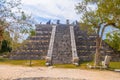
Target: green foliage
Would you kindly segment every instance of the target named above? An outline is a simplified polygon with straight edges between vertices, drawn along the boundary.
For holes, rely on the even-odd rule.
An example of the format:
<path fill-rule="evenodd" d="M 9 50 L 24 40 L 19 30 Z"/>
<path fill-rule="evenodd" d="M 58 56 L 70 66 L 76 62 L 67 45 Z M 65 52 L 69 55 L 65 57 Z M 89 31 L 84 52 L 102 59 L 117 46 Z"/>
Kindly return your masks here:
<path fill-rule="evenodd" d="M 110 62 L 110 66 L 109 64 L 110 68 L 111 69 L 120 69 L 120 62 Z"/>
<path fill-rule="evenodd" d="M 12 41 L 12 38 L 10 37 L 10 33 L 6 31 L 4 31 L 3 34 L 5 39 L 1 41 L 3 42 L 1 43 L 0 47 L 1 45 L 0 53 L 2 54 L 6 54 L 7 52 L 11 52 L 12 48 L 12 43 L 11 45 Z"/>
<path fill-rule="evenodd" d="M 22 18 L 20 19 L 25 20 L 27 19 L 27 18 L 24 12 L 22 12 Z"/>
<path fill-rule="evenodd" d="M 115 27 L 120 28 L 120 1 L 118 0 L 84 0 L 79 3 L 78 4 L 76 7 L 76 9 L 78 14 L 82 14 L 81 20 L 81 24 L 82 23 L 86 24 L 86 26 L 93 27 L 91 29 L 95 30 L 99 28 L 101 29 L 102 27 L 100 26 L 104 24 L 104 27 L 107 26 L 111 25 Z M 95 7 L 97 8 L 95 9 L 91 9 L 94 7 L 90 7 L 91 5 Z M 100 32 L 97 33 L 100 35 Z M 88 30 L 89 32 L 89 29 Z"/>
<path fill-rule="evenodd" d="M 0 65 L 16 65 L 25 66 L 29 66 L 29 60 L 12 60 L 5 58 L 0 58 Z M 87 65 L 86 67 L 87 64 L 93 65 L 93 61 L 89 62 L 83 62 L 79 64 L 81 65 L 77 66 L 76 66 L 72 64 L 56 64 L 52 66 L 55 66 L 55 68 L 69 68 L 82 69 L 87 69 Z M 45 68 L 45 60 L 32 60 L 32 64 L 33 68 L 35 66 L 44 66 Z M 120 69 L 120 62 L 110 62 L 110 69 Z"/>
<path fill-rule="evenodd" d="M 12 60 L 5 58 L 0 58 L 0 64 L 1 64 L 5 65 L 3 64 L 8 65 L 18 65 L 25 66 L 29 66 L 29 60 Z M 32 62 L 31 66 L 45 66 L 45 60 L 32 60 Z"/>
<path fill-rule="evenodd" d="M 21 3 L 21 0 L 0 0 L 0 41 L 4 40 L 5 39 L 7 38 L 3 36 L 5 36 L 4 33 L 4 32 L 8 32 L 8 33 L 13 35 L 9 37 L 12 37 L 12 41 L 15 40 L 13 41 L 18 41 L 18 39 L 22 38 L 21 34 L 29 33 L 31 29 L 32 29 L 34 24 L 33 20 L 30 15 L 26 15 L 21 9 L 20 7 Z"/>
<path fill-rule="evenodd" d="M 30 32 L 30 36 L 34 36 L 36 33 L 34 29 L 31 29 Z"/>
<path fill-rule="evenodd" d="M 10 52 L 12 49 L 10 46 L 8 41 L 7 40 L 3 40 L 2 43 L 0 53 Z"/>
<path fill-rule="evenodd" d="M 82 61 L 84 62 L 81 62 L 79 66 L 76 66 L 72 64 L 56 64 L 52 65 L 55 66 L 57 68 L 72 68 L 79 69 L 79 68 L 83 69 L 87 69 L 87 64 L 93 65 L 93 61 L 87 61 L 89 62 Z"/>
<path fill-rule="evenodd" d="M 119 51 L 120 51 L 120 32 L 118 33 L 116 32 L 112 34 L 108 33 L 107 35 L 107 39 L 105 40 L 114 50 Z"/>
<path fill-rule="evenodd" d="M 109 24 L 110 23 L 114 23 L 114 27 L 120 28 L 120 1 L 118 0 L 106 0 L 102 1 L 99 1 L 98 6 L 97 14 L 99 14 L 99 12 L 102 18 L 103 22 L 107 22 Z"/>

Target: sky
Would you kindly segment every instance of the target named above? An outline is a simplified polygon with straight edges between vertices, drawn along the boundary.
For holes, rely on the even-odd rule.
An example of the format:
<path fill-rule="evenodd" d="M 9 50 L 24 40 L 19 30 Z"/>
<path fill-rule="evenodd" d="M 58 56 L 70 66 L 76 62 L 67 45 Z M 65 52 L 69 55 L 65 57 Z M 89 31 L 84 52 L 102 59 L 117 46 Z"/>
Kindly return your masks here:
<path fill-rule="evenodd" d="M 40 23 L 40 22 L 45 23 L 49 20 L 52 20 L 52 22 L 57 22 L 55 21 L 59 19 L 61 23 L 63 23 L 67 20 L 65 19 L 69 19 L 71 22 L 72 24 L 72 21 L 79 20 L 80 16 L 81 15 L 76 14 L 75 7 L 75 5 L 81 0 L 22 0 L 22 8 L 27 14 L 32 15 L 37 22 Z"/>
<path fill-rule="evenodd" d="M 75 5 L 76 5 L 82 0 L 22 0 L 22 10 L 23 10 L 28 14 L 33 16 L 37 23 L 41 23 L 39 22 L 45 23 L 50 20 L 54 23 L 57 23 L 55 22 L 59 19 L 61 23 L 65 24 L 66 19 L 69 19 L 71 23 L 74 21 L 78 20 L 79 22 L 80 18 L 80 15 L 76 14 Z M 108 32 L 113 30 L 111 28 L 107 28 L 105 32 Z M 94 4 L 94 6 L 90 5 L 94 11 L 95 7 L 96 8 Z M 106 36 L 103 36 L 104 39 Z M 103 33 L 105 34 L 107 33 Z"/>

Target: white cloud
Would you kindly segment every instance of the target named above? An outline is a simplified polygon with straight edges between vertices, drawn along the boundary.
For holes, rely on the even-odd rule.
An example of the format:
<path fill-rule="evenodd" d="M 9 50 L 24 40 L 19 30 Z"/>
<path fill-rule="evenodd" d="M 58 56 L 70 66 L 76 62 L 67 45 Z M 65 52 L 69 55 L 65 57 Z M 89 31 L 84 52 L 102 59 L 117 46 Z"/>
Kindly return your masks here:
<path fill-rule="evenodd" d="M 79 17 L 76 13 L 74 7 L 75 9 L 75 3 L 76 5 L 79 0 L 22 0 L 23 8 L 26 12 L 31 13 L 33 16 L 40 17 L 47 19 L 52 19 L 50 20 L 54 19 L 52 20 L 58 19 L 62 20 L 69 19 L 72 21 L 80 19 L 79 18 Z"/>

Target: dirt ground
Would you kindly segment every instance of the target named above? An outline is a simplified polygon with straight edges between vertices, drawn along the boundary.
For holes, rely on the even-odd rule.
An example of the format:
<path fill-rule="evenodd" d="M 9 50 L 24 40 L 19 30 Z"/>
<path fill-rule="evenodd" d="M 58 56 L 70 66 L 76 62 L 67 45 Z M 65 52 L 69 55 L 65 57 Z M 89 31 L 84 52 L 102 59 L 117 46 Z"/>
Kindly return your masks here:
<path fill-rule="evenodd" d="M 16 66 L 4 65 L 0 65 L 0 80 L 19 80 L 21 80 L 20 79 L 18 78 L 23 78 L 25 79 L 21 79 L 22 80 L 52 80 L 54 79 L 34 79 L 37 78 L 41 78 L 39 77 L 46 78 L 57 78 L 55 79 L 54 80 L 120 80 L 120 74 L 119 72 L 105 71 L 101 70 L 103 71 L 89 70 L 73 69 L 64 69 L 60 68 L 48 67 L 30 67 Z"/>

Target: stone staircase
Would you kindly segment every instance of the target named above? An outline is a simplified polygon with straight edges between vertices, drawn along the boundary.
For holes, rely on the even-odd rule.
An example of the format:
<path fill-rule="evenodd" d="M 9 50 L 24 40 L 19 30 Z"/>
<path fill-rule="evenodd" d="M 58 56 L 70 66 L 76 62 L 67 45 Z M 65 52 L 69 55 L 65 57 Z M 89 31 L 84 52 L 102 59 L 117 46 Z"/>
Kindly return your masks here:
<path fill-rule="evenodd" d="M 70 35 L 70 30 L 69 25 L 65 25 L 59 24 L 61 25 L 57 25 L 56 30 L 55 38 L 54 43 L 52 57 L 52 64 L 65 64 L 72 63 L 72 54 L 71 47 L 71 43 L 70 38 L 71 40 Z"/>

